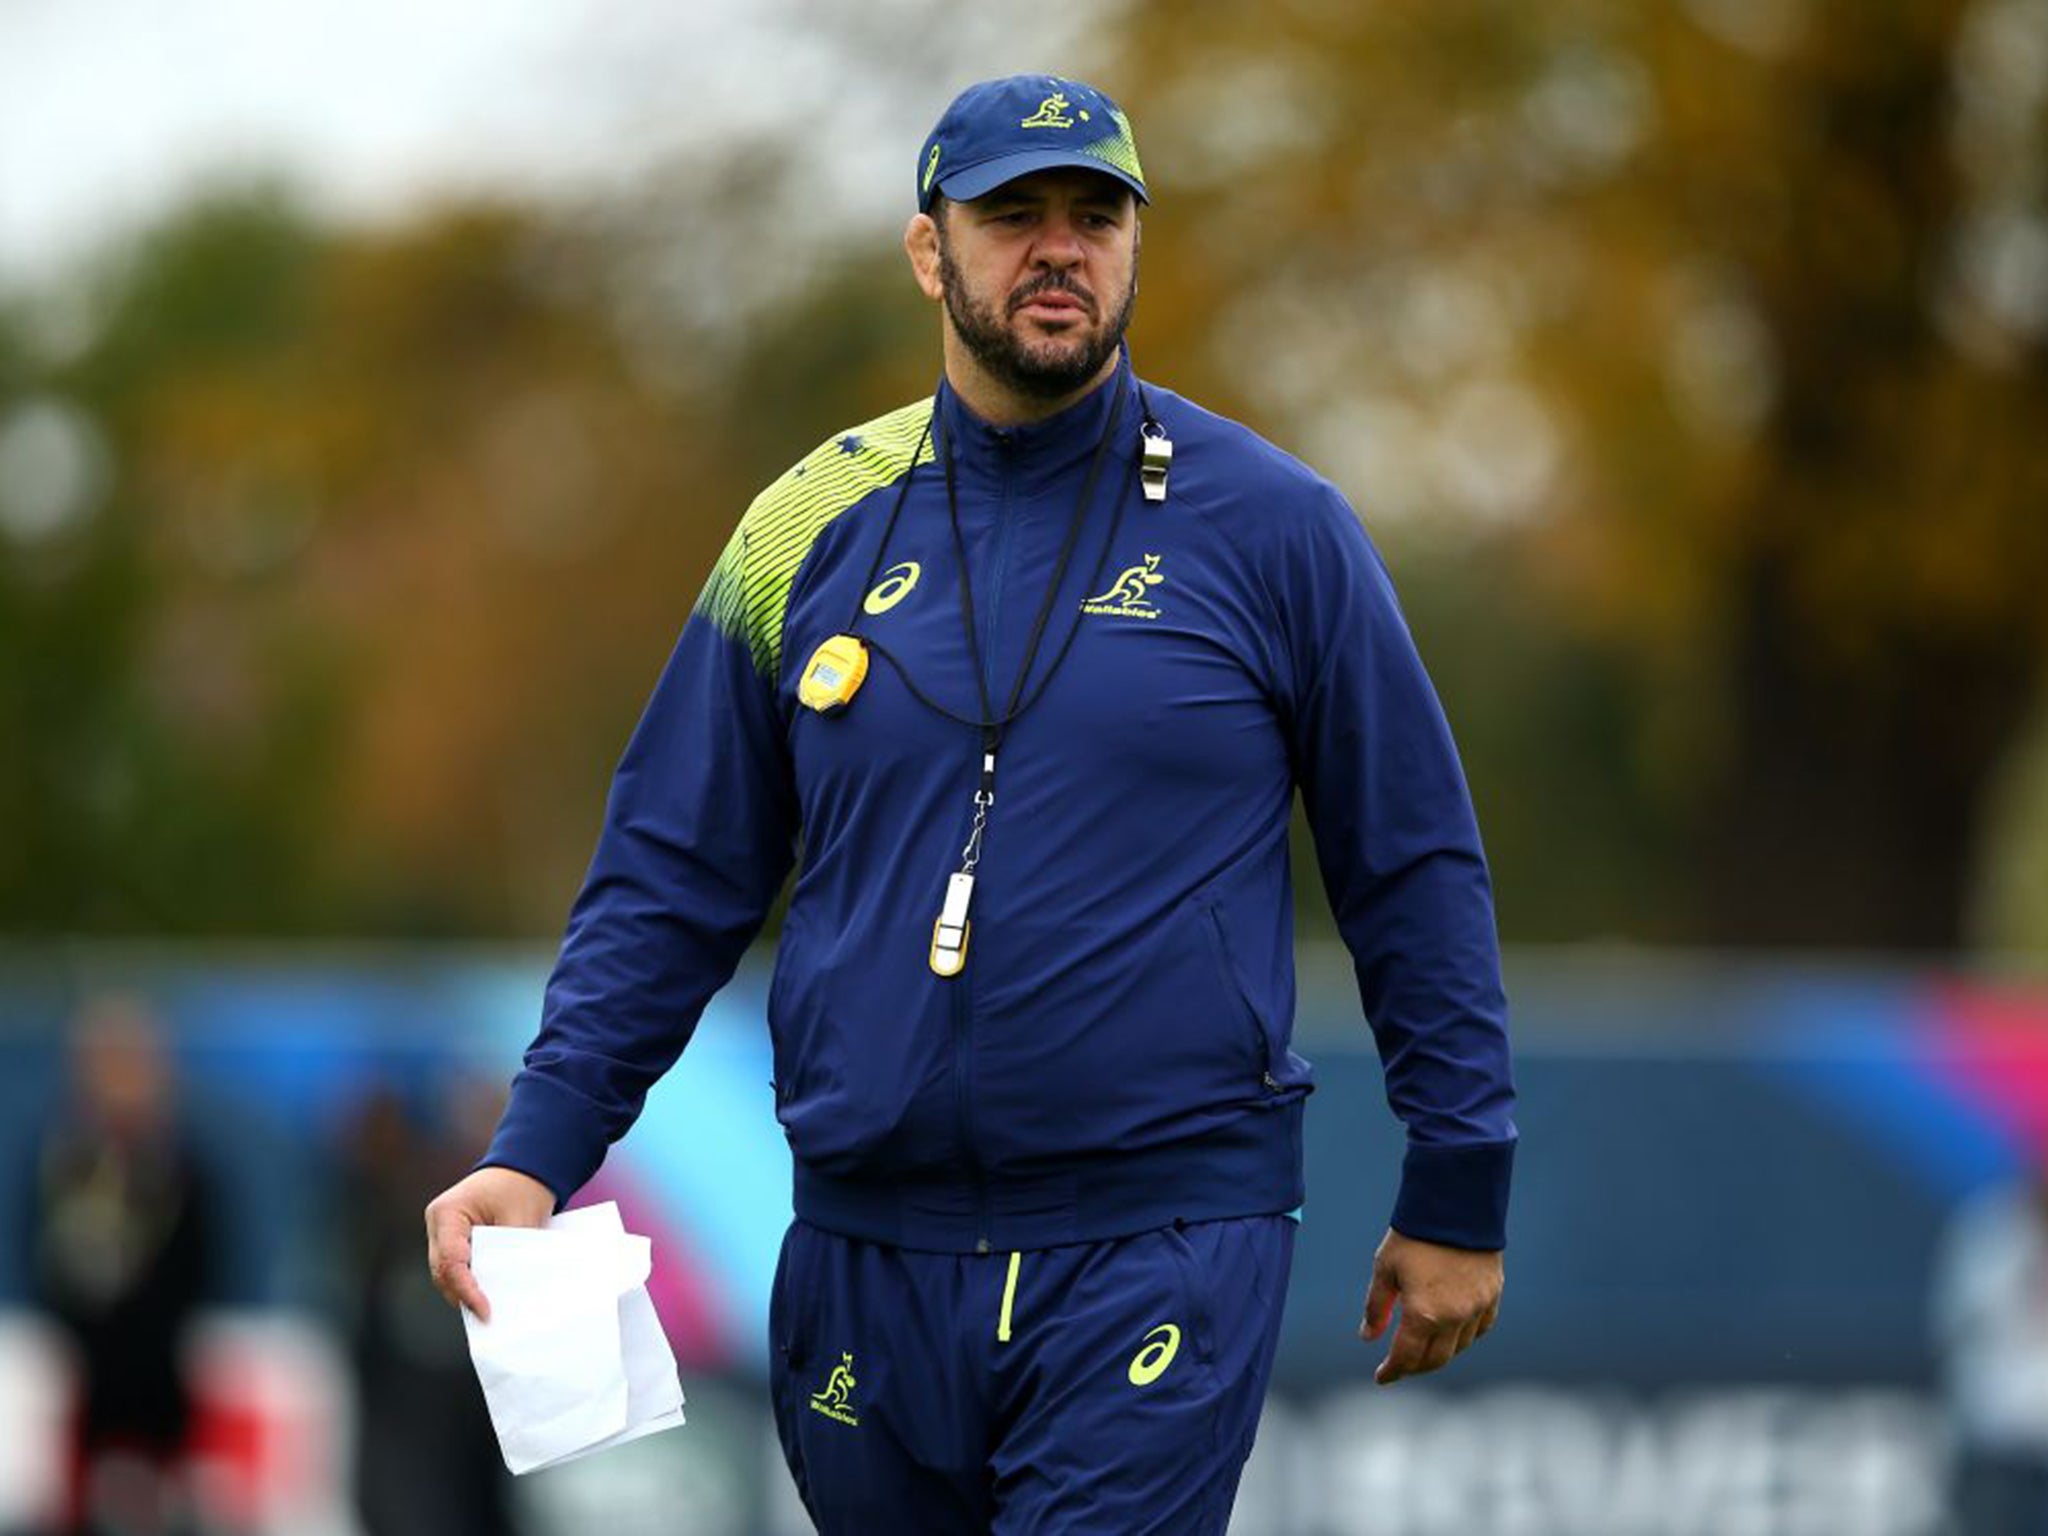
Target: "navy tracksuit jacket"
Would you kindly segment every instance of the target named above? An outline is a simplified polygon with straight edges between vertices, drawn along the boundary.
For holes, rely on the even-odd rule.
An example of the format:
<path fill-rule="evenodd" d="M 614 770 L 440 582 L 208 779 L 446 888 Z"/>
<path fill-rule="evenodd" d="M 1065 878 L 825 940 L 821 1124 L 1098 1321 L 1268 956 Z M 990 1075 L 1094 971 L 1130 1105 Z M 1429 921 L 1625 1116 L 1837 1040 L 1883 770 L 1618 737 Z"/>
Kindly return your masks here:
<path fill-rule="evenodd" d="M 1026 1250 L 1223 1217 L 1287 1211 L 1302 1203 L 1301 1119 L 1312 1067 L 1289 1047 L 1294 1000 L 1288 824 L 1298 787 L 1408 1147 L 1392 1225 L 1410 1236 L 1478 1249 L 1502 1247 L 1514 1136 L 1509 1059 L 1487 870 L 1454 746 L 1377 554 L 1336 489 L 1246 429 L 1133 377 L 1125 363 L 1112 380 L 1051 420 L 999 431 L 971 415 L 949 390 L 831 439 L 782 476 L 748 510 L 712 575 L 619 766 L 600 842 L 546 994 L 545 1015 L 486 1161 L 530 1172 L 565 1200 L 594 1172 L 755 936 L 793 861 L 799 868 L 769 996 L 777 1113 L 794 1152 L 797 1215 L 831 1233 L 941 1253 Z M 934 923 L 969 830 L 982 740 L 913 696 L 979 719 L 939 444 L 950 437 L 978 640 L 998 712 L 1009 694 L 1085 477 L 1118 397 L 1118 425 L 1025 691 L 1044 689 L 1004 734 L 961 975 L 942 979 L 928 964 Z M 864 686 L 844 713 L 826 717 L 797 702 L 797 682 L 818 644 L 842 631 L 867 637 L 875 652 Z M 1176 445 L 1166 502 L 1143 500 L 1136 461 L 1146 408 Z"/>

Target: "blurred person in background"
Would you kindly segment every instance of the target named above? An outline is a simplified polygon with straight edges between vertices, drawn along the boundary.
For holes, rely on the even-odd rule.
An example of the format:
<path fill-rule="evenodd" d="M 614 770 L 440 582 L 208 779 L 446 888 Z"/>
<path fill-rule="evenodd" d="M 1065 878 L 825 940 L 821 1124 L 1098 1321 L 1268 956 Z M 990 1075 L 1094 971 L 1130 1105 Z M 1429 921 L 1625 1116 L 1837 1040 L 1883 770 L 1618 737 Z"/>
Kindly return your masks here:
<path fill-rule="evenodd" d="M 1955 1453 L 1954 1498 L 1961 1536 L 2048 1536 L 2048 1163 L 2026 1180 L 1995 1188 L 1965 1205 L 1947 1232 L 1936 1273 L 1933 1318 L 1937 1346 L 1945 1362 Z"/>
<path fill-rule="evenodd" d="M 142 1001 L 126 996 L 94 999 L 76 1017 L 70 1040 L 71 1091 L 41 1141 L 30 1202 L 29 1267 L 36 1297 L 74 1347 L 79 1382 L 67 1529 L 118 1536 L 189 1529 L 194 1524 L 186 1467 L 193 1406 L 181 1363 L 188 1327 L 211 1292 L 216 1195 L 179 1120 L 177 1089 L 156 1020 Z"/>
<path fill-rule="evenodd" d="M 354 1476 L 356 1508 L 367 1536 L 500 1536 L 512 1529 L 508 1478 L 471 1366 L 463 1332 L 449 1329 L 444 1305 L 417 1259 L 419 1210 L 433 1194 L 462 1173 L 480 1139 L 486 1138 L 502 1104 L 502 1091 L 460 1080 L 445 1094 L 444 1112 L 430 1129 L 393 1088 L 381 1084 L 363 1098 L 345 1130 L 341 1150 L 346 1326 L 357 1391 Z"/>

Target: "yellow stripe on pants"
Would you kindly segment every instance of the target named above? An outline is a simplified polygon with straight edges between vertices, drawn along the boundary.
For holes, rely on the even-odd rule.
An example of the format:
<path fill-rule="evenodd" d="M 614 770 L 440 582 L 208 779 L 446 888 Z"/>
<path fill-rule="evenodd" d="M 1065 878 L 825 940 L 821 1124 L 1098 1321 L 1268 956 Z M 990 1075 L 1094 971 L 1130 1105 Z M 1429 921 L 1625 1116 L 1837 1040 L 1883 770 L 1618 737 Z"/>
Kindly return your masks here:
<path fill-rule="evenodd" d="M 996 1337 L 998 1342 L 1008 1343 L 1011 1338 L 1012 1310 L 1022 1253 L 1013 1251 L 1010 1258 Z"/>

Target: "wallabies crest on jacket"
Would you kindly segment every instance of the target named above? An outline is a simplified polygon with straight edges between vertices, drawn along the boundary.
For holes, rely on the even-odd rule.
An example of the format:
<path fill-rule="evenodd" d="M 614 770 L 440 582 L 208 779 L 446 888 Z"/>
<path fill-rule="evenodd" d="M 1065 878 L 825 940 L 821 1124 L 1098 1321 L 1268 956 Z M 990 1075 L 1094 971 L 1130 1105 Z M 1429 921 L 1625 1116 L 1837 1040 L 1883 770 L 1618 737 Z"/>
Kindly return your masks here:
<path fill-rule="evenodd" d="M 1126 568 L 1106 591 L 1083 602 L 1083 613 L 1148 617 L 1157 617 L 1158 610 L 1146 600 L 1147 589 L 1163 584 L 1166 578 L 1157 572 L 1162 556 L 1148 553 L 1141 563 Z"/>

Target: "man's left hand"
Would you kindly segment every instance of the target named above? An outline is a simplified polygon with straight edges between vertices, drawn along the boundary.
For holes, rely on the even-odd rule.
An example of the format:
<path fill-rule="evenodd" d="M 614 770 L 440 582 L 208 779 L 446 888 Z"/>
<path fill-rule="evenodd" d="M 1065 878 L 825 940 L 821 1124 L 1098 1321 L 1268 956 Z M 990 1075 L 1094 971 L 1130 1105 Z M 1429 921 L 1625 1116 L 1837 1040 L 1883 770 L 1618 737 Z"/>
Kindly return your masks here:
<path fill-rule="evenodd" d="M 1370 1342 L 1385 1334 L 1398 1302 L 1401 1317 L 1388 1353 L 1375 1372 L 1376 1383 L 1389 1386 L 1406 1377 L 1438 1370 L 1494 1327 L 1504 1282 L 1502 1253 L 1449 1247 L 1410 1238 L 1390 1230 L 1377 1250 L 1360 1338 Z"/>

